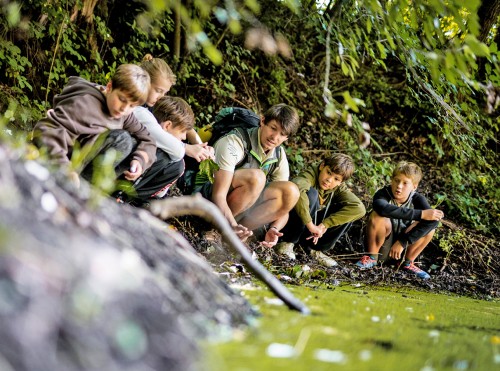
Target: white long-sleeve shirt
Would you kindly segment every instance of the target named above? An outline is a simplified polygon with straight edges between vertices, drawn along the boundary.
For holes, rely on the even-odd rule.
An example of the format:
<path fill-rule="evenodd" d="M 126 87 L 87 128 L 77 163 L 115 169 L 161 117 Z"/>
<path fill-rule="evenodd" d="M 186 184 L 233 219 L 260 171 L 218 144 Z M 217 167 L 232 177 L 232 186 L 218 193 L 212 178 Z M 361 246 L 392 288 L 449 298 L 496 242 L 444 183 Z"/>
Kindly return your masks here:
<path fill-rule="evenodd" d="M 147 129 L 152 137 L 155 139 L 157 147 L 167 153 L 173 161 L 179 161 L 185 157 L 185 147 L 184 143 L 169 133 L 163 130 L 152 113 L 146 108 L 141 106 L 136 108 L 135 108 L 133 112 L 135 116 Z"/>

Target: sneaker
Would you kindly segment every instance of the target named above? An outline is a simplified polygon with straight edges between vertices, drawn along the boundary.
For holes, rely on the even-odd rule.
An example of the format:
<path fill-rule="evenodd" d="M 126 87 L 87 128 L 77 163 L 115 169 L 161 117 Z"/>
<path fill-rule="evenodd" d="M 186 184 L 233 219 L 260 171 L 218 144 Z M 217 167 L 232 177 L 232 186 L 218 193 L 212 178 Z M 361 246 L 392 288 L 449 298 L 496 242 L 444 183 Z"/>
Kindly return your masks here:
<path fill-rule="evenodd" d="M 418 277 L 424 280 L 429 279 L 430 277 L 430 275 L 426 272 L 419 268 L 412 262 L 411 263 L 407 265 L 403 265 L 402 269 L 403 269 L 414 274 Z"/>
<path fill-rule="evenodd" d="M 376 260 L 370 257 L 372 256 L 366 255 L 362 257 L 356 264 L 359 268 L 365 269 L 369 269 L 377 265 L 377 260 Z"/>
<path fill-rule="evenodd" d="M 295 260 L 296 258 L 293 248 L 294 248 L 294 244 L 293 243 L 285 242 L 281 242 L 277 244 L 276 244 L 274 248 L 275 252 L 279 255 L 282 255 L 287 257 L 291 260 Z"/>
<path fill-rule="evenodd" d="M 311 250 L 310 254 L 319 264 L 326 267 L 330 267 L 337 266 L 338 264 L 335 260 L 326 255 L 320 251 L 315 250 Z"/>

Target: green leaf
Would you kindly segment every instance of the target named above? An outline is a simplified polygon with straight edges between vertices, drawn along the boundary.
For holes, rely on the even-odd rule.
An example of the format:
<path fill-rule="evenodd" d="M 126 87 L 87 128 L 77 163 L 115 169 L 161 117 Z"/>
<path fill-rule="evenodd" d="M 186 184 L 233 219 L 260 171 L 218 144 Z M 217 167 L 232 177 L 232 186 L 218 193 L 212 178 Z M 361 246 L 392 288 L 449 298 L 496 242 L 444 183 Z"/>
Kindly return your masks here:
<path fill-rule="evenodd" d="M 377 41 L 376 44 L 380 52 L 380 56 L 383 60 L 384 59 L 387 57 L 387 53 L 385 48 L 383 44 L 381 42 Z"/>
<path fill-rule="evenodd" d="M 214 174 L 220 169 L 216 162 L 210 159 L 207 159 L 200 162 L 199 169 L 201 174 L 206 176 L 212 184 L 214 181 Z"/>
<path fill-rule="evenodd" d="M 359 112 L 359 109 L 357 104 L 356 103 L 356 102 L 351 96 L 349 92 L 350 91 L 344 91 L 342 95 L 345 101 L 345 102 L 351 110 L 352 109 L 355 113 Z"/>
<path fill-rule="evenodd" d="M 464 41 L 469 47 L 472 52 L 473 53 L 477 56 L 489 56 L 490 52 L 490 51 L 487 45 L 477 40 L 475 36 L 468 34 L 467 36 L 466 34 Z"/>

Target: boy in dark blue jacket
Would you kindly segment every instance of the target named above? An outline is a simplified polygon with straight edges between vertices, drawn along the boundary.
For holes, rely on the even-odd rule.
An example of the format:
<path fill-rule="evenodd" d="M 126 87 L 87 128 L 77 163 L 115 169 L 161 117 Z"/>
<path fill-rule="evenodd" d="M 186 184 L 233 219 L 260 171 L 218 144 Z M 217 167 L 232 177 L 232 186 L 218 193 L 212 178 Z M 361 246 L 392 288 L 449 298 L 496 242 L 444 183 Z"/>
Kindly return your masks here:
<path fill-rule="evenodd" d="M 415 191 L 422 177 L 422 172 L 419 166 L 410 162 L 403 161 L 397 164 L 391 179 L 391 184 L 377 191 L 374 196 L 373 203 L 373 209 L 367 225 L 367 251 L 369 255 L 365 255 L 356 264 L 359 268 L 368 269 L 376 265 L 380 254 L 383 261 L 388 257 L 398 260 L 403 259 L 403 269 L 413 273 L 420 278 L 425 279 L 431 278 L 429 274 L 416 266 L 413 262 L 420 254 L 432 239 L 436 228 L 445 214 L 440 210 L 432 209 L 425 197 Z"/>

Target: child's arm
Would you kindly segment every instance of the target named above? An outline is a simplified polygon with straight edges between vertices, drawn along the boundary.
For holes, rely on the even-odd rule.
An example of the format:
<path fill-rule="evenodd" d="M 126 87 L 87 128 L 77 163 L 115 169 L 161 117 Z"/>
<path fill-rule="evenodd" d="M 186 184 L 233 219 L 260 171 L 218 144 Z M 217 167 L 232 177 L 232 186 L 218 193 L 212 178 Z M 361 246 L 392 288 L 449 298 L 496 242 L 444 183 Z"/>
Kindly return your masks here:
<path fill-rule="evenodd" d="M 309 199 L 307 193 L 311 187 L 314 187 L 315 181 L 313 167 L 309 167 L 302 172 L 296 177 L 291 181 L 296 184 L 299 189 L 300 194 L 299 199 L 297 203 L 294 208 L 304 225 L 314 225 L 312 218 L 310 214 L 310 204 Z"/>
<path fill-rule="evenodd" d="M 392 197 L 389 191 L 389 187 L 385 187 L 377 191 L 374 196 L 373 201 L 373 209 L 378 215 L 389 218 L 393 219 L 414 220 L 421 220 L 421 210 L 404 207 L 397 206 L 390 203 Z"/>
<path fill-rule="evenodd" d="M 192 129 L 187 132 L 187 141 L 190 143 L 185 146 L 186 155 L 193 158 L 199 162 L 204 161 L 202 160 L 210 159 L 214 160 L 214 149 L 206 143 L 203 143 L 201 139 L 196 130 Z"/>
<path fill-rule="evenodd" d="M 139 121 L 132 112 L 125 120 L 123 127 L 136 139 L 138 143 L 136 148 L 132 155 L 132 159 L 138 162 L 140 166 L 136 168 L 139 173 L 137 177 L 141 175 L 143 171 L 150 167 L 156 158 L 156 143 L 154 138 L 149 133 L 145 126 Z M 130 170 L 134 167 L 131 161 Z"/>
<path fill-rule="evenodd" d="M 178 139 L 163 129 L 154 116 L 149 110 L 143 107 L 136 107 L 133 112 L 135 116 L 146 128 L 155 141 L 157 148 L 168 154 L 173 161 L 179 161 L 184 158 L 186 153 L 184 144 Z"/>
<path fill-rule="evenodd" d="M 60 125 L 48 117 L 41 120 L 35 125 L 34 132 L 34 140 L 37 146 L 46 148 L 49 155 L 52 160 L 60 165 L 69 165 L 70 161 L 68 154 L 69 148 L 73 148 L 74 140 L 70 135 L 66 128 Z"/>
<path fill-rule="evenodd" d="M 381 216 L 395 219 L 412 220 L 418 221 L 423 220 L 433 221 L 442 219 L 444 215 L 442 211 L 432 208 L 424 196 L 418 193 L 414 193 L 412 201 L 414 208 L 410 208 L 402 207 L 390 204 L 391 196 L 385 188 L 376 192 L 373 203 L 373 209 Z"/>
<path fill-rule="evenodd" d="M 362 218 L 366 213 L 365 207 L 360 199 L 353 193 L 349 190 L 345 184 L 341 184 L 332 197 L 333 197 L 331 204 L 336 205 L 335 212 L 328 215 L 322 222 L 326 228 L 330 228 L 334 226 L 342 225 Z"/>

